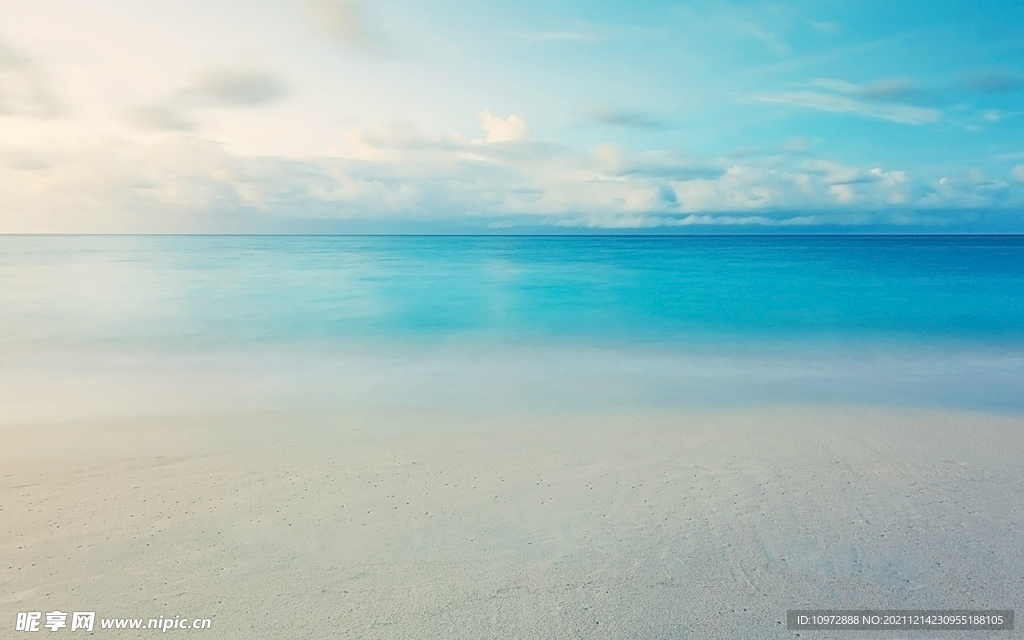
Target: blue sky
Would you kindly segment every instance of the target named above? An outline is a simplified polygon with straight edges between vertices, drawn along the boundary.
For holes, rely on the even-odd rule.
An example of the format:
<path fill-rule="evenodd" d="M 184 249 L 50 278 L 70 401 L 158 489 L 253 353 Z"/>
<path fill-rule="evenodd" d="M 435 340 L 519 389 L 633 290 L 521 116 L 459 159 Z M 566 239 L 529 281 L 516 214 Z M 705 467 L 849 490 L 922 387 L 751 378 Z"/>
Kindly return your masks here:
<path fill-rule="evenodd" d="M 953 232 L 1024 231 L 1024 4 L 1017 2 L 888 2 L 841 0 L 810 2 L 520 2 L 289 0 L 183 0 L 175 2 L 37 0 L 0 6 L 0 232 L 249 232 L 362 231 L 573 232 L 596 231 L 701 232 Z"/>

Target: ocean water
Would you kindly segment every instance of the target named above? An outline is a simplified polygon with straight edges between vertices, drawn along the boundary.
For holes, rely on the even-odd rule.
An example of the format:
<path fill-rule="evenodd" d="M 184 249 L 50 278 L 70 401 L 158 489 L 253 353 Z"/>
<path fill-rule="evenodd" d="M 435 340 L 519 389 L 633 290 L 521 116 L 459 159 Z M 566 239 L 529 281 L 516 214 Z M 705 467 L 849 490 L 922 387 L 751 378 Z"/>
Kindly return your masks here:
<path fill-rule="evenodd" d="M 93 379 L 90 398 L 108 396 L 109 405 L 157 406 L 152 393 L 129 394 L 133 380 L 174 372 L 178 382 L 220 374 L 297 402 L 375 396 L 378 402 L 449 402 L 620 403 L 855 402 L 1024 409 L 1024 236 L 788 237 L 1 236 L 0 253 L 0 379 L 27 398 L 43 397 L 46 388 Z M 23 415 L 32 401 L 24 400 L 8 412 Z M 253 392 L 236 401 L 252 402 Z"/>

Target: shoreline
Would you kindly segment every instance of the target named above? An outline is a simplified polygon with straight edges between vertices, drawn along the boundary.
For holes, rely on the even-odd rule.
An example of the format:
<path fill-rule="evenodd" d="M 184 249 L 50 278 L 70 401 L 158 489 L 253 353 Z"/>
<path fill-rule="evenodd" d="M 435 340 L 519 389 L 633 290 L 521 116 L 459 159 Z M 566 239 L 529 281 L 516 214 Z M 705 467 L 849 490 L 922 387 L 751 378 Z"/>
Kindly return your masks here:
<path fill-rule="evenodd" d="M 41 352 L 4 352 L 0 369 L 0 426 L 51 425 L 79 421 L 142 420 L 216 416 L 301 414 L 316 422 L 330 414 L 425 411 L 436 413 L 466 411 L 499 417 L 505 414 L 642 411 L 697 412 L 743 410 L 766 405 L 835 406 L 839 405 L 971 411 L 1024 415 L 1024 350 L 910 348 L 894 351 L 855 348 L 788 351 L 776 345 L 757 350 L 731 350 L 710 345 L 700 352 L 625 349 L 541 348 L 529 345 L 482 348 L 408 350 L 398 346 L 386 352 L 337 349 L 314 353 L 293 349 L 161 353 L 55 349 Z"/>

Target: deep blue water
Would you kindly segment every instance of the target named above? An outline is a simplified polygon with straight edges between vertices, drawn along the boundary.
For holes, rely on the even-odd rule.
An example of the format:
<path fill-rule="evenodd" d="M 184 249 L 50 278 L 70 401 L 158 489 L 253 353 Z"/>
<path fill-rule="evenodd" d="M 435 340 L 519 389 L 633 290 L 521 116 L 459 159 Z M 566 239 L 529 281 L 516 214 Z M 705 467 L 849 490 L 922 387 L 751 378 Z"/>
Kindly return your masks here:
<path fill-rule="evenodd" d="M 228 346 L 379 342 L 441 343 L 461 340 L 550 343 L 699 345 L 803 340 L 1024 345 L 1024 236 L 830 237 L 542 237 L 0 236 L 0 341 L 7 346 L 41 344 Z"/>

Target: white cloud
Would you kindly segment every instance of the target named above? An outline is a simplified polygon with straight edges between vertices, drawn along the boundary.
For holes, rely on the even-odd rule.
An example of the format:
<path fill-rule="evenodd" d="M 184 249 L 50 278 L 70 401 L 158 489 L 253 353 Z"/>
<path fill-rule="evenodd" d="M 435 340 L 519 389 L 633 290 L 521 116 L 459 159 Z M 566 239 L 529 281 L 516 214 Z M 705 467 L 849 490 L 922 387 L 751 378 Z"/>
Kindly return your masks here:
<path fill-rule="evenodd" d="M 730 211 L 771 208 L 780 204 L 782 194 L 778 184 L 779 178 L 774 171 L 735 165 L 728 168 L 722 176 L 714 179 L 701 178 L 670 183 L 681 212 L 720 211 Z"/>
<path fill-rule="evenodd" d="M 1012 170 L 1012 174 L 1015 179 L 1020 182 L 1024 182 L 1024 165 L 1016 165 Z"/>
<path fill-rule="evenodd" d="M 912 125 L 934 124 L 940 121 L 943 115 L 939 110 L 900 103 L 880 103 L 857 100 L 843 95 L 838 95 L 807 90 L 756 94 L 751 98 L 759 102 L 786 105 L 813 109 L 826 112 L 839 113 Z"/>
<path fill-rule="evenodd" d="M 769 169 L 739 165 L 730 166 L 719 178 L 671 182 L 681 212 L 719 211 L 786 210 L 826 209 L 851 206 L 862 207 L 885 207 L 904 204 L 909 201 L 913 185 L 909 177 L 902 171 L 885 171 L 878 168 L 863 170 L 828 161 L 810 161 L 788 170 Z"/>
<path fill-rule="evenodd" d="M 937 97 L 933 91 L 922 87 L 911 78 L 903 76 L 885 78 L 866 84 L 856 84 L 844 80 L 825 78 L 814 80 L 811 84 L 815 86 L 839 93 L 851 95 L 857 98 L 880 101 L 898 102 L 917 101 L 925 100 L 934 101 Z"/>
<path fill-rule="evenodd" d="M 832 186 L 853 184 L 868 181 L 867 176 L 862 170 L 831 161 L 820 160 L 812 160 L 802 163 L 801 167 L 810 174 L 819 176 L 824 184 Z"/>
<path fill-rule="evenodd" d="M 879 168 L 873 168 L 868 171 L 873 177 L 877 178 L 882 196 L 887 204 L 894 205 L 904 205 L 910 201 L 913 189 L 913 184 L 909 176 L 905 172 L 897 170 L 886 172 Z"/>
<path fill-rule="evenodd" d="M 478 114 L 481 119 L 481 127 L 486 133 L 486 142 L 491 143 L 517 141 L 526 138 L 530 131 L 528 125 L 520 116 L 513 114 L 504 119 L 493 115 L 490 110 L 484 109 Z"/>
<path fill-rule="evenodd" d="M 920 204 L 927 207 L 946 208 L 981 209 L 1009 205 L 1021 206 L 1020 199 L 1015 200 L 1011 184 L 1000 180 L 988 180 L 981 172 L 974 170 L 958 176 L 944 176 L 932 182 L 929 189 L 920 199 Z"/>

